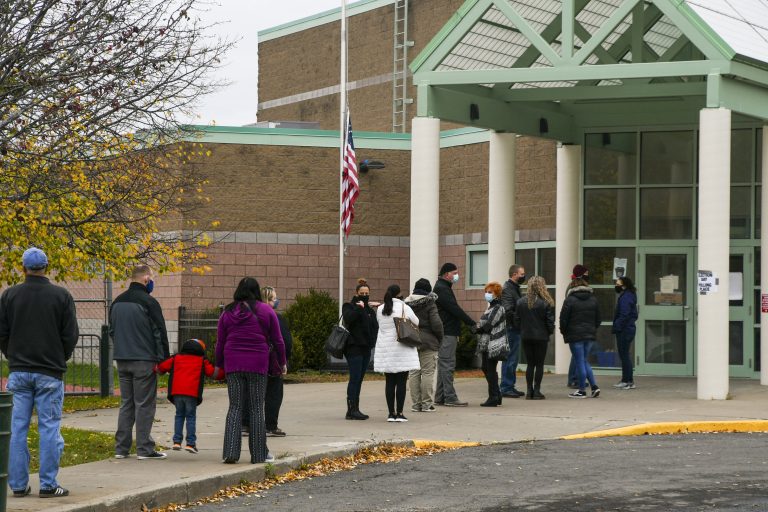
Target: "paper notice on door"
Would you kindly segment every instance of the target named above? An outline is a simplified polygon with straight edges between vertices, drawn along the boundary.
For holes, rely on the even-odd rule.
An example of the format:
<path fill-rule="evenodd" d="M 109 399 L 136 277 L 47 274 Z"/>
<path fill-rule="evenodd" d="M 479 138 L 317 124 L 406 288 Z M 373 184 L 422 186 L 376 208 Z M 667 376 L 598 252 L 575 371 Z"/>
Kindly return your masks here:
<path fill-rule="evenodd" d="M 620 278 L 626 275 L 627 263 L 627 258 L 613 258 L 613 280 L 615 281 Z"/>
<path fill-rule="evenodd" d="M 673 275 L 668 275 L 660 278 L 660 293 L 672 293 L 679 288 L 679 276 Z"/>
<path fill-rule="evenodd" d="M 699 295 L 706 295 L 718 292 L 719 280 L 718 276 L 711 271 L 705 270 L 698 270 L 697 274 L 698 288 Z"/>
<path fill-rule="evenodd" d="M 730 272 L 729 275 L 729 300 L 734 301 L 738 301 L 743 300 L 743 274 L 740 272 Z"/>

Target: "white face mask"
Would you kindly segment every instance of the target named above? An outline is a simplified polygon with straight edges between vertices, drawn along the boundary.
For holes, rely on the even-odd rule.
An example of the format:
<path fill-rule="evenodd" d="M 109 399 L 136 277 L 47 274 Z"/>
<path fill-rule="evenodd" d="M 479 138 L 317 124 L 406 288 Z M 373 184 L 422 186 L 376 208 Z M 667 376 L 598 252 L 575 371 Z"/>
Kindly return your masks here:
<path fill-rule="evenodd" d="M 454 283 L 457 283 L 459 280 L 459 275 L 457 272 L 455 275 L 454 273 L 453 279 L 452 279 Z"/>
<path fill-rule="evenodd" d="M 492 293 L 488 292 L 487 292 L 483 295 L 485 296 L 485 300 L 490 303 L 494 298 L 494 296 Z"/>

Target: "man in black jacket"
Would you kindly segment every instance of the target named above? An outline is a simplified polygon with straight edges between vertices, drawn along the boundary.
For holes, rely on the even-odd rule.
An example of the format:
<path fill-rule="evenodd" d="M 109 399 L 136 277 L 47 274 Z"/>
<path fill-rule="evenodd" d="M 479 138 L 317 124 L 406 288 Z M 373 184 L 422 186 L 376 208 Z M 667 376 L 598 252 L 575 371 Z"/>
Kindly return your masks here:
<path fill-rule="evenodd" d="M 115 299 L 110 309 L 110 331 L 113 341 L 113 357 L 117 363 L 121 396 L 121 403 L 116 434 L 115 458 L 127 458 L 131 447 L 133 426 L 136 425 L 136 452 L 139 460 L 165 459 L 166 454 L 156 451 L 151 431 L 156 409 L 157 380 L 153 366 L 170 357 L 168 338 L 164 319 L 160 305 L 150 294 L 154 286 L 153 273 L 148 265 L 139 265 L 132 270 L 130 287 Z"/>
<path fill-rule="evenodd" d="M 502 362 L 502 375 L 500 389 L 503 397 L 518 398 L 526 394 L 516 390 L 516 373 L 519 360 L 521 341 L 520 331 L 514 325 L 513 320 L 517 302 L 521 297 L 520 287 L 526 279 L 524 266 L 514 264 L 509 267 L 509 280 L 503 284 L 501 301 L 505 310 L 508 340 L 510 348 L 510 353 L 507 359 Z"/>
<path fill-rule="evenodd" d="M 68 490 L 60 486 L 56 479 L 64 443 L 60 433 L 60 426 L 64 392 L 63 377 L 78 340 L 78 329 L 74 302 L 70 293 L 63 288 L 54 285 L 45 277 L 48 261 L 44 251 L 33 247 L 24 252 L 22 259 L 25 281 L 4 291 L 0 300 L 0 349 L 8 360 L 10 372 L 6 389 L 13 392 L 13 404 L 8 482 L 15 497 L 22 497 L 30 494 L 29 477 L 29 454 L 27 438 L 33 407 L 37 410 L 38 421 L 40 465 L 39 475 L 40 483 L 39 497 L 44 498 L 63 497 L 68 495 Z"/>
<path fill-rule="evenodd" d="M 441 267 L 439 276 L 433 288 L 433 292 L 437 295 L 436 305 L 444 328 L 444 336 L 438 352 L 438 365 L 437 382 L 435 392 L 435 404 L 456 407 L 467 407 L 467 402 L 459 400 L 454 387 L 454 372 L 456 364 L 456 350 L 462 322 L 470 326 L 475 326 L 475 321 L 468 316 L 458 304 L 451 286 L 459 280 L 458 270 L 456 265 L 452 263 L 446 263 Z"/>

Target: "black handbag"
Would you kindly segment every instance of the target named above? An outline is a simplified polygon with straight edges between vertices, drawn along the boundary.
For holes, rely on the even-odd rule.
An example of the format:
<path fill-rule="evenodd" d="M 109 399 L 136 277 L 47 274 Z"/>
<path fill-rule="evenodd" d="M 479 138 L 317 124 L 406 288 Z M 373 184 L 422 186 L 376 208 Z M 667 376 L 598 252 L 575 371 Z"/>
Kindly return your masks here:
<path fill-rule="evenodd" d="M 393 318 L 394 323 L 397 335 L 397 341 L 409 347 L 420 348 L 422 344 L 418 327 L 414 325 L 410 319 L 405 316 L 405 305 L 403 305 L 402 316 Z"/>
<path fill-rule="evenodd" d="M 338 323 L 334 325 L 332 330 L 325 342 L 325 350 L 332 356 L 338 359 L 342 359 L 344 356 L 344 351 L 351 333 L 341 324 L 341 318 L 340 316 Z"/>

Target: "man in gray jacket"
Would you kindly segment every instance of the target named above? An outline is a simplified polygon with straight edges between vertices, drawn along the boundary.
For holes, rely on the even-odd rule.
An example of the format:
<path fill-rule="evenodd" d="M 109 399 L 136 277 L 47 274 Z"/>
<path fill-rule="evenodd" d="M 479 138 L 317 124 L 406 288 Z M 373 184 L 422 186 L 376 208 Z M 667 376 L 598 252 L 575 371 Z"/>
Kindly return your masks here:
<path fill-rule="evenodd" d="M 165 323 L 160 305 L 150 294 L 154 286 L 153 273 L 148 265 L 139 265 L 132 270 L 130 287 L 115 299 L 110 309 L 110 330 L 114 345 L 114 358 L 117 363 L 121 396 L 121 403 L 116 434 L 115 458 L 122 459 L 128 456 L 132 443 L 132 434 L 134 422 L 136 426 L 136 452 L 139 460 L 165 459 L 166 454 L 155 450 L 155 442 L 150 435 L 156 408 L 157 380 L 154 365 L 170 357 L 168 338 Z"/>
<path fill-rule="evenodd" d="M 509 279 L 503 286 L 501 301 L 505 311 L 507 330 L 507 335 L 510 348 L 510 353 L 507 359 L 502 362 L 502 374 L 500 388 L 503 397 L 518 398 L 526 394 L 516 389 L 516 372 L 520 355 L 521 337 L 519 329 L 515 328 L 513 320 L 517 302 L 521 297 L 520 287 L 526 279 L 524 266 L 514 264 L 509 267 Z"/>

